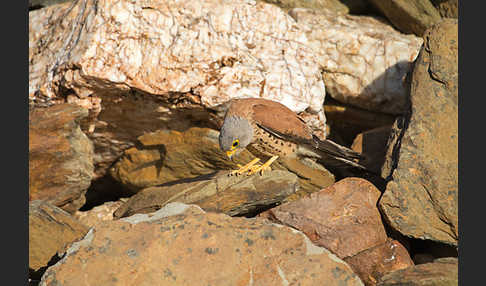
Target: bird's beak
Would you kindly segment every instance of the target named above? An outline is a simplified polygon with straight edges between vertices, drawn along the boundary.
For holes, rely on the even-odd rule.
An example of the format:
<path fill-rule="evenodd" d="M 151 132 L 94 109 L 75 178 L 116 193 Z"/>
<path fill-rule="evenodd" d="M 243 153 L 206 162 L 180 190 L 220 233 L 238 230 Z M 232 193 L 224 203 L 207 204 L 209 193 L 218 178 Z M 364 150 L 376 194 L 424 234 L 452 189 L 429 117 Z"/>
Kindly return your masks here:
<path fill-rule="evenodd" d="M 233 150 L 226 151 L 226 154 L 230 160 L 231 160 L 233 156 L 237 149 L 233 149 Z"/>

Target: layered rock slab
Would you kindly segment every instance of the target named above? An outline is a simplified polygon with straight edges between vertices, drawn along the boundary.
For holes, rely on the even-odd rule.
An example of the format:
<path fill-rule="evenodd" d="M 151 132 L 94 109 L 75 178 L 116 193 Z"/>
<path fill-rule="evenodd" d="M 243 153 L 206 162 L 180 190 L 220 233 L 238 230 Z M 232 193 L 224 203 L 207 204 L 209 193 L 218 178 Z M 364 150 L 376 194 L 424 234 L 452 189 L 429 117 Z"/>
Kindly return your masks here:
<path fill-rule="evenodd" d="M 71 213 L 79 209 L 85 202 L 85 194 L 94 175 L 93 155 L 94 151 L 92 141 L 80 130 L 80 121 L 88 115 L 88 111 L 78 106 L 69 104 L 61 104 L 45 108 L 36 108 L 29 111 L 29 200 L 45 200 Z"/>

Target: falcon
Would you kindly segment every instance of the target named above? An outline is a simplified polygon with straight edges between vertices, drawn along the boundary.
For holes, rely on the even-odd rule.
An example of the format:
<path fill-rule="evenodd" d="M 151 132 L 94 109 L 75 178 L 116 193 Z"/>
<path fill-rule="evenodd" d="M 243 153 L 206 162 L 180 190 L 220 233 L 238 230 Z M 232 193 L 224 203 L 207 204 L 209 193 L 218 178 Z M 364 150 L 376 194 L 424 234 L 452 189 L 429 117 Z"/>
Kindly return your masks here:
<path fill-rule="evenodd" d="M 262 173 L 267 170 L 274 161 L 280 157 L 287 157 L 310 158 L 322 163 L 327 167 L 335 168 L 350 166 L 362 169 L 367 169 L 354 160 L 363 159 L 362 155 L 346 147 L 340 145 L 328 139 L 322 140 L 316 136 L 302 118 L 281 103 L 261 98 L 232 99 L 225 115 L 219 136 L 219 147 L 230 159 L 246 148 L 257 158 L 229 174 L 240 175 L 246 172 L 250 175 L 258 172 Z M 257 164 L 261 157 L 268 160 L 262 165 Z"/>

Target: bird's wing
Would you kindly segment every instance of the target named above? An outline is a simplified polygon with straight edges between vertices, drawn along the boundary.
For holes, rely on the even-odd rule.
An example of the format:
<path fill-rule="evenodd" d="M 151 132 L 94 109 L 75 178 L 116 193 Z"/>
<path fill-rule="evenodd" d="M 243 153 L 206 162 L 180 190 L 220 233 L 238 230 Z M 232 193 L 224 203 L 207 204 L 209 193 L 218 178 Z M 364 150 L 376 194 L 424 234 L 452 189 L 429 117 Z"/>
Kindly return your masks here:
<path fill-rule="evenodd" d="M 300 117 L 288 108 L 279 103 L 270 101 L 253 105 L 252 110 L 252 118 L 258 126 L 277 137 L 298 143 L 309 143 L 312 139 L 312 133 L 310 129 Z"/>

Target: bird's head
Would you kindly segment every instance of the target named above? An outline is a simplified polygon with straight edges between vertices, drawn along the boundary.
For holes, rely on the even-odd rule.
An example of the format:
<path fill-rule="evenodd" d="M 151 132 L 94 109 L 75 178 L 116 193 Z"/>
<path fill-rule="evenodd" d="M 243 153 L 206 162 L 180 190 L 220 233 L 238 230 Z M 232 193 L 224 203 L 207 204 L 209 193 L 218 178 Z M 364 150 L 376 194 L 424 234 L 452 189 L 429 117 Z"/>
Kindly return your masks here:
<path fill-rule="evenodd" d="M 236 116 L 226 116 L 220 131 L 219 140 L 219 145 L 221 150 L 225 152 L 227 156 L 231 159 L 235 155 L 241 152 L 249 144 L 250 144 L 253 138 L 253 129 L 249 121 L 243 118 Z"/>

